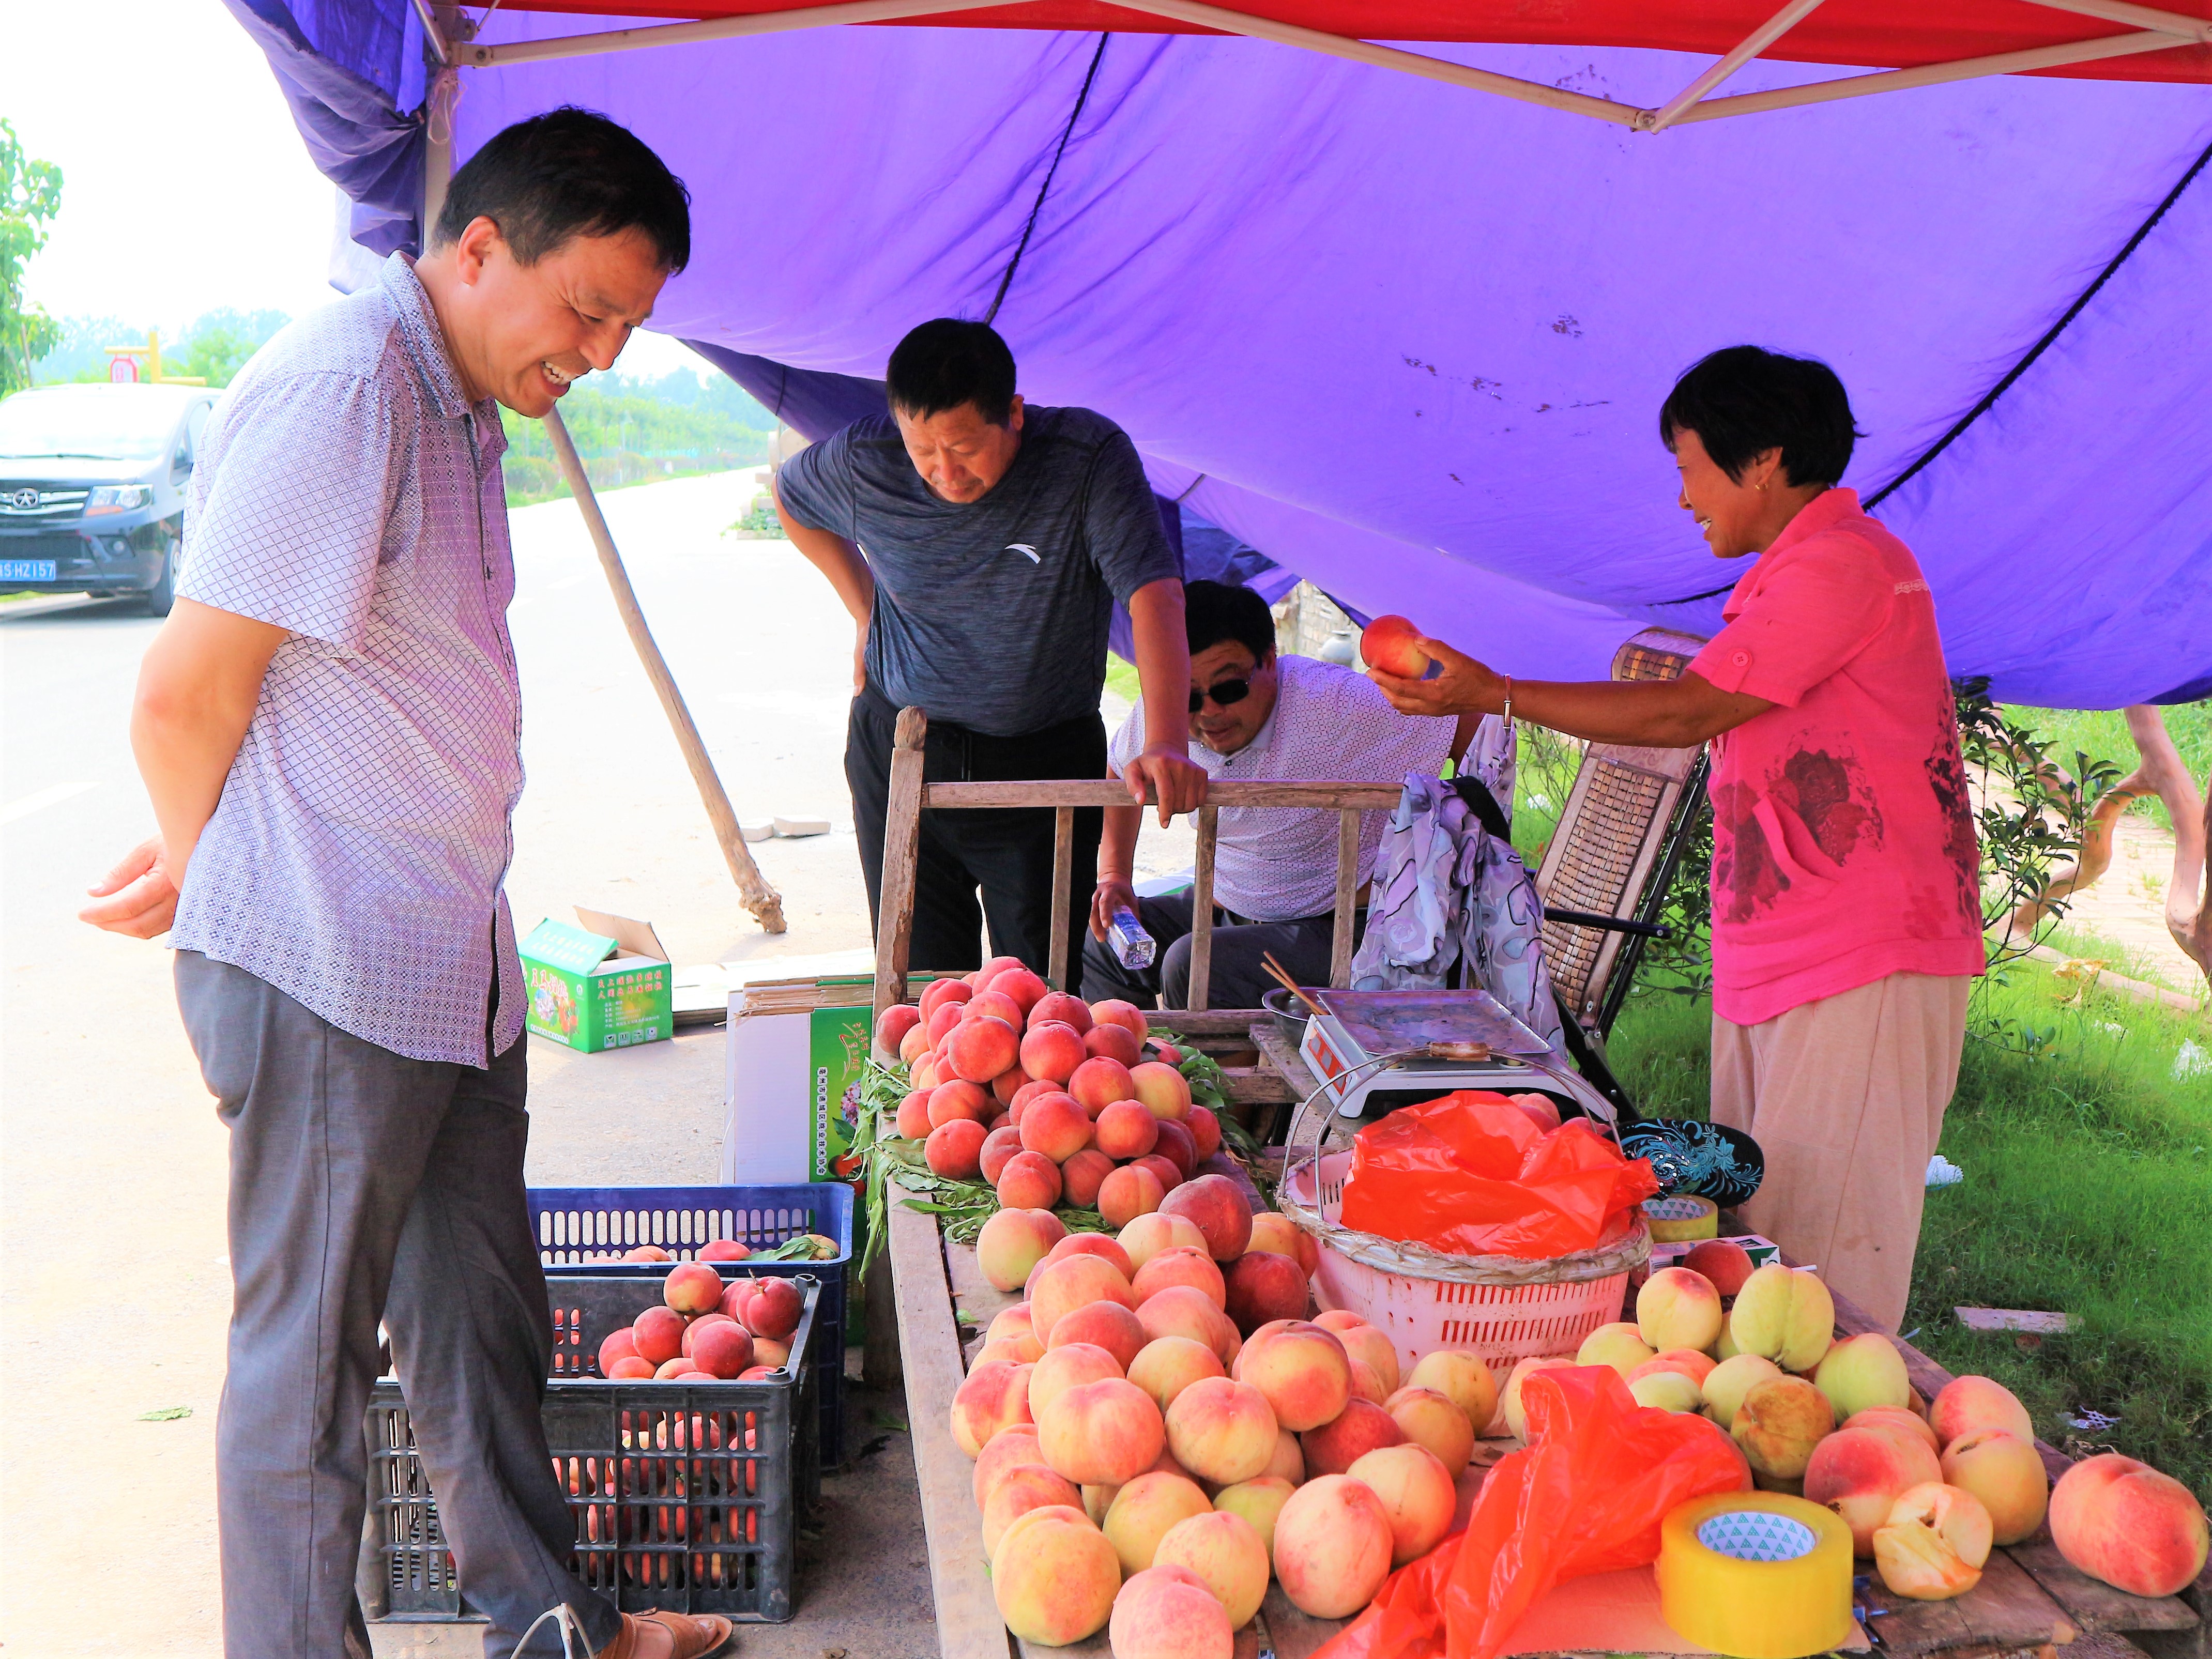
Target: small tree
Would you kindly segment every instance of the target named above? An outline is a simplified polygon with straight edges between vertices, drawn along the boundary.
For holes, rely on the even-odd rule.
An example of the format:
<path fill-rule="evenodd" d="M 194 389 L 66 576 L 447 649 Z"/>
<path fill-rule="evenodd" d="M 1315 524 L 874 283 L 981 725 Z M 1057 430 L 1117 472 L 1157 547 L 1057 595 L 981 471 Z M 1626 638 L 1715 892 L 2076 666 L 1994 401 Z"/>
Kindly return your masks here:
<path fill-rule="evenodd" d="M 41 307 L 24 302 L 21 285 L 26 265 L 46 241 L 46 227 L 58 215 L 63 180 L 58 166 L 27 156 L 9 121 L 0 118 L 0 397 L 30 385 L 32 363 L 52 350 L 61 338 L 58 325 Z"/>

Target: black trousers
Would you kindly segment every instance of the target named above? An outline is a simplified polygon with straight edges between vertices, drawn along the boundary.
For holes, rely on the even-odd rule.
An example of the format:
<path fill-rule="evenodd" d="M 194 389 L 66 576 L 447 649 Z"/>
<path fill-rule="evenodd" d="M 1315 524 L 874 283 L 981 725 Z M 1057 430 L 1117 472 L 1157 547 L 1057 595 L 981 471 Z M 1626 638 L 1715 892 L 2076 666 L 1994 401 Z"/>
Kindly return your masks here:
<path fill-rule="evenodd" d="M 1055 816 L 1053 809 L 927 810 L 921 817 L 910 964 L 919 969 L 965 971 L 982 964 L 981 935 L 988 922 L 991 954 L 1015 956 L 1042 976 L 1048 966 Z M 927 782 L 1097 779 L 1106 776 L 1107 744 L 1103 722 L 1094 714 L 1016 737 L 995 737 L 933 719 L 926 736 L 924 775 Z M 851 703 L 845 767 L 872 917 L 880 919 L 885 817 L 896 707 L 870 684 Z M 1096 808 L 1075 811 L 1067 958 L 1071 992 L 1081 995 L 1084 952 L 1103 813 Z"/>
<path fill-rule="evenodd" d="M 1328 985 L 1335 925 L 1334 913 L 1271 922 L 1243 921 L 1217 905 L 1212 945 L 1208 1004 L 1213 1009 L 1260 1008 L 1262 994 L 1277 987 L 1261 960 L 1270 951 L 1302 986 Z M 1190 892 L 1138 899 L 1139 919 L 1155 940 L 1158 951 L 1150 969 L 1122 968 L 1109 943 L 1086 939 L 1084 975 L 1091 997 L 1116 996 L 1142 1008 L 1188 1006 L 1194 907 Z M 1355 946 L 1364 928 L 1366 910 L 1354 910 Z"/>

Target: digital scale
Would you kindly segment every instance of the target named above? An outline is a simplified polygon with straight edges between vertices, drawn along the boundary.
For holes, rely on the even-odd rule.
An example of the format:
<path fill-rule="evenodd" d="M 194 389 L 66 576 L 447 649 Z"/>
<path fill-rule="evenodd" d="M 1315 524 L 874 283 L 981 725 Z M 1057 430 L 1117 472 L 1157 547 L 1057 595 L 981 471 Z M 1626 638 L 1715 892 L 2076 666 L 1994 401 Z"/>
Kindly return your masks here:
<path fill-rule="evenodd" d="M 1386 1112 L 1464 1088 L 1506 1093 L 1533 1091 L 1565 1097 L 1608 1126 L 1614 1117 L 1611 1106 L 1560 1060 L 1545 1041 L 1484 990 L 1358 991 L 1323 989 L 1309 993 L 1326 1012 L 1309 1018 L 1300 1052 L 1329 1105 L 1341 1117 L 1356 1118 Z"/>

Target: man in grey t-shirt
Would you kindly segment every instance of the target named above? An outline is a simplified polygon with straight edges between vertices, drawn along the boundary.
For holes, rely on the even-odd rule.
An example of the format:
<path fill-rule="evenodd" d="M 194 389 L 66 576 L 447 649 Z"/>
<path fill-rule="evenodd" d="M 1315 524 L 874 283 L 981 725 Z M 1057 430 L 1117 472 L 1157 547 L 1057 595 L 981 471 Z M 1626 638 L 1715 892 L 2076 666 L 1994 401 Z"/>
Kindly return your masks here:
<path fill-rule="evenodd" d="M 1110 420 L 1083 408 L 1024 408 L 1010 350 L 986 323 L 939 319 L 913 330 L 893 352 L 885 374 L 890 414 L 860 420 L 784 463 L 775 484 L 779 515 L 796 548 L 830 579 L 856 623 L 855 678 L 846 763 L 872 912 L 878 910 L 889 766 L 896 710 L 918 705 L 930 715 L 926 775 L 932 781 L 1103 777 L 1106 741 L 1098 713 L 1112 602 L 1129 607 L 1150 741 L 1121 772 L 1133 801 L 1170 817 L 1202 802 L 1205 775 L 1188 757 L 1187 659 L 1179 565 L 1133 444 Z M 981 924 L 988 920 L 993 949 L 1042 972 L 1048 963 L 1054 814 L 1045 809 L 931 812 L 923 816 L 911 958 L 916 967 L 957 970 L 980 965 Z M 1076 869 L 1091 868 L 1100 837 L 1099 811 L 1077 813 Z M 1070 979 L 1079 979 L 1085 921 L 1068 919 Z"/>

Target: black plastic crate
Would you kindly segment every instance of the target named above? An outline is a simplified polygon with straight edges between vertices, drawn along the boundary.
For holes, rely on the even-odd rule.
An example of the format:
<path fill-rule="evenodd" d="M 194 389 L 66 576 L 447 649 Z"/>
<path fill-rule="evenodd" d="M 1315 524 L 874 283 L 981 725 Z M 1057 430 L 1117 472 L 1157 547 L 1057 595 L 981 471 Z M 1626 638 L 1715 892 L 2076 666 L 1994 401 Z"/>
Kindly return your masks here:
<path fill-rule="evenodd" d="M 659 1300 L 656 1280 L 549 1276 L 556 1334 L 554 1370 L 542 1409 L 548 1442 L 577 1528 L 572 1571 L 626 1612 L 717 1613 L 740 1621 L 783 1622 L 793 1617 L 797 1522 L 820 1497 L 816 1379 L 805 1345 L 823 1312 L 822 1285 L 801 1275 L 804 1305 L 793 1349 L 797 1372 L 770 1380 L 714 1382 L 606 1381 L 597 1375 L 599 1341 Z M 368 1412 L 371 1504 L 389 1613 L 416 1618 L 461 1617 L 461 1595 L 398 1384 L 389 1377 L 376 1382 Z"/>
<path fill-rule="evenodd" d="M 825 1261 L 715 1263 L 726 1282 L 738 1276 L 811 1274 L 821 1283 L 823 1304 L 811 1349 L 820 1411 L 818 1442 L 822 1468 L 835 1468 L 845 1457 L 843 1350 L 848 1329 L 848 1277 L 854 1252 L 854 1190 L 845 1182 L 817 1182 L 756 1186 L 718 1185 L 530 1188 L 527 1194 L 533 1232 L 547 1269 L 581 1276 L 625 1277 L 665 1274 L 667 1264 L 622 1262 L 621 1253 L 639 1245 L 658 1245 L 676 1260 L 693 1260 L 699 1247 L 717 1239 L 731 1239 L 758 1250 L 802 1234 L 816 1233 L 836 1241 L 838 1255 Z"/>

